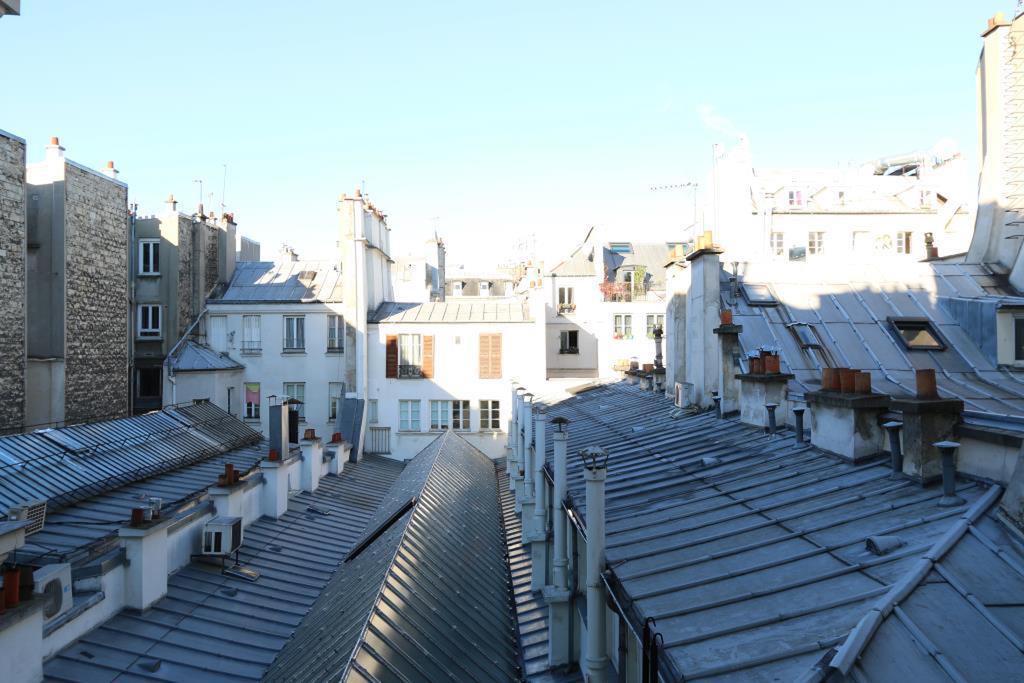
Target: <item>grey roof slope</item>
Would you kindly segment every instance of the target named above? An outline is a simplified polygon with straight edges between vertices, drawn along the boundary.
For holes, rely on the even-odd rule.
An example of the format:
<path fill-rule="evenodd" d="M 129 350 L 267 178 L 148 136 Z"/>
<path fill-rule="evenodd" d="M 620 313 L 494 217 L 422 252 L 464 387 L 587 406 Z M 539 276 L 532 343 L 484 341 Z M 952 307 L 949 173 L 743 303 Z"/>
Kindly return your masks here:
<path fill-rule="evenodd" d="M 663 666 L 674 679 L 755 680 L 795 680 L 822 661 L 829 662 L 850 632 L 894 586 L 914 585 L 915 571 L 961 524 L 970 505 L 985 525 L 996 525 L 991 508 L 1000 491 L 971 481 L 958 481 L 958 494 L 968 502 L 962 507 L 939 508 L 940 491 L 889 478 L 889 469 L 878 462 L 854 465 L 795 441 L 790 431 L 774 437 L 736 421 L 716 419 L 713 413 L 681 415 L 667 399 L 622 383 L 601 386 L 552 405 L 547 415 L 569 417 L 569 453 L 599 443 L 610 451 L 607 486 L 607 554 L 611 585 L 636 625 L 653 616 L 665 643 Z M 1024 638 L 1024 583 L 1017 583 L 1024 560 L 1008 543 L 993 542 L 989 551 L 973 555 L 975 533 L 954 544 L 948 559 L 971 557 L 970 576 L 1003 576 L 998 585 L 1007 590 L 1001 617 L 1016 638 Z M 923 611 L 934 625 L 947 618 L 959 628 L 959 614 L 930 581 L 919 585 L 907 600 L 927 603 Z M 987 680 L 1010 680 L 1024 669 L 1024 655 L 1004 649 L 1000 641 L 979 634 L 973 644 L 999 647 L 1000 656 L 985 664 L 1001 674 Z M 586 510 L 580 461 L 574 455 L 569 462 L 570 502 L 585 520 Z M 905 544 L 892 553 L 877 557 L 865 548 L 867 536 L 897 534 Z M 899 654 L 925 667 L 930 654 L 908 647 Z M 890 680 L 897 668 L 880 665 L 866 679 Z"/>
<path fill-rule="evenodd" d="M 258 680 L 299 624 L 361 532 L 403 467 L 401 462 L 369 455 L 358 463 L 348 463 L 340 476 L 326 476 L 315 493 L 300 492 L 289 500 L 288 511 L 279 519 L 264 517 L 245 529 L 240 562 L 261 571 L 260 579 L 252 583 L 223 576 L 215 567 L 192 563 L 168 578 L 168 595 L 143 613 L 125 610 L 68 647 L 46 663 L 44 671 L 47 680 L 98 681 L 149 679 L 212 681 Z M 151 671 L 155 661 L 160 663 L 156 672 Z M 310 507 L 327 514 L 310 513 Z"/>
<path fill-rule="evenodd" d="M 211 303 L 288 303 L 343 302 L 343 287 L 340 268 L 328 261 L 290 261 L 278 263 L 264 261 L 238 262 L 231 282 L 220 298 L 211 300 Z"/>
<path fill-rule="evenodd" d="M 742 275 L 743 284 L 769 284 L 779 306 L 752 306 L 740 295 L 734 303 L 728 292 L 728 273 L 722 269 L 722 307 L 733 306 L 735 323 L 744 327 L 739 340 L 744 351 L 766 344 L 780 348 L 785 370 L 796 375 L 789 385 L 792 396 L 819 389 L 822 354 L 801 348 L 797 335 L 806 331 L 832 360 L 832 365 L 871 371 L 874 389 L 895 396 L 913 395 L 915 369 L 935 368 L 941 396 L 963 399 L 968 417 L 1024 419 L 1024 373 L 998 366 L 992 354 L 977 343 L 983 336 L 995 340 L 994 308 L 985 316 L 973 309 L 988 305 L 1015 306 L 1024 303 L 1021 298 L 1006 296 L 999 279 L 981 266 L 950 263 L 907 263 L 895 271 L 884 264 L 862 264 L 854 271 L 837 264 L 818 269 L 764 264 L 750 265 Z M 945 351 L 907 350 L 894 333 L 888 317 L 927 318 L 948 342 Z M 950 304 L 951 299 L 969 303 L 972 308 L 957 318 L 957 312 L 969 304 Z"/>
<path fill-rule="evenodd" d="M 370 318 L 369 323 L 508 323 L 531 322 L 527 303 L 522 299 L 510 298 L 498 302 L 468 301 L 416 303 L 383 302 Z"/>
<path fill-rule="evenodd" d="M 210 402 L 199 403 L 171 407 L 134 417 L 46 430 L 0 438 L 0 511 L 6 512 L 9 507 L 33 499 L 47 499 L 51 511 L 138 480 L 205 459 L 222 452 L 254 444 L 262 438 L 259 433 Z"/>
<path fill-rule="evenodd" d="M 245 369 L 243 365 L 231 358 L 228 354 L 218 352 L 208 346 L 190 339 L 184 341 L 167 361 L 168 366 L 175 372 L 229 371 Z"/>
<path fill-rule="evenodd" d="M 606 244 L 603 251 L 606 277 L 614 280 L 614 275 L 617 270 L 624 268 L 628 269 L 643 266 L 650 277 L 649 289 L 658 290 L 666 289 L 666 265 L 671 251 L 666 242 L 645 243 L 639 242 L 631 242 L 631 253 L 624 254 L 612 252 Z"/>
<path fill-rule="evenodd" d="M 408 464 L 374 519 L 367 526 L 367 535 L 322 593 L 310 613 L 268 672 L 267 681 L 345 680 L 368 681 L 517 680 L 518 660 L 494 463 L 450 430 L 437 438 Z"/>

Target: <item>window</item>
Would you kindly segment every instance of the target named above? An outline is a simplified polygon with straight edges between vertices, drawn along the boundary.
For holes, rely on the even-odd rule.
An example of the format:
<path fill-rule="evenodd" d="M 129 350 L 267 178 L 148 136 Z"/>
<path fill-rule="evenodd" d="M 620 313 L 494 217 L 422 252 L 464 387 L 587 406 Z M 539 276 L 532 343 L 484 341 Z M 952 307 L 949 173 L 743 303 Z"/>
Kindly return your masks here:
<path fill-rule="evenodd" d="M 243 315 L 243 328 L 242 353 L 251 354 L 257 354 L 261 352 L 261 317 L 258 315 Z"/>
<path fill-rule="evenodd" d="M 609 243 L 609 251 L 618 254 L 631 254 L 633 250 L 630 243 Z"/>
<path fill-rule="evenodd" d="M 502 335 L 499 333 L 479 334 L 479 379 L 500 379 L 502 375 Z"/>
<path fill-rule="evenodd" d="M 453 296 L 462 296 L 463 292 L 463 282 L 459 281 L 455 281 L 453 285 Z"/>
<path fill-rule="evenodd" d="M 791 208 L 802 208 L 804 205 L 804 198 L 801 190 L 789 190 L 787 193 L 787 205 Z"/>
<path fill-rule="evenodd" d="M 421 431 L 420 422 L 420 400 L 399 400 L 400 418 L 400 431 Z"/>
<path fill-rule="evenodd" d="M 490 292 L 491 283 L 486 281 L 481 281 L 479 284 L 479 292 L 481 296 L 489 296 Z"/>
<path fill-rule="evenodd" d="M 159 266 L 159 253 L 160 239 L 139 240 L 138 271 L 139 275 L 159 275 L 160 271 Z"/>
<path fill-rule="evenodd" d="M 845 191 L 837 191 L 836 195 L 837 197 L 837 201 L 840 206 L 845 205 L 846 193 Z"/>
<path fill-rule="evenodd" d="M 578 339 L 578 330 L 562 330 L 560 333 L 560 354 L 579 354 Z"/>
<path fill-rule="evenodd" d="M 770 253 L 774 256 L 784 256 L 784 233 L 780 232 L 772 232 L 770 236 Z"/>
<path fill-rule="evenodd" d="M 328 382 L 329 395 L 328 420 L 336 420 L 339 414 L 343 397 L 342 391 L 344 384 L 339 382 Z"/>
<path fill-rule="evenodd" d="M 398 339 L 399 343 L 398 376 L 406 378 L 422 376 L 422 348 L 421 335 L 415 334 L 399 334 Z"/>
<path fill-rule="evenodd" d="M 1024 318 L 1014 318 L 1014 342 L 1015 354 L 1014 359 L 1017 361 L 1024 361 Z"/>
<path fill-rule="evenodd" d="M 921 208 L 930 208 L 933 203 L 933 196 L 931 190 L 919 190 L 919 199 Z"/>
<path fill-rule="evenodd" d="M 574 287 L 558 287 L 558 312 L 561 313 L 567 312 L 575 310 L 574 293 Z"/>
<path fill-rule="evenodd" d="M 778 302 L 771 288 L 766 284 L 743 283 L 741 286 L 741 293 L 749 305 L 756 306 L 776 306 Z"/>
<path fill-rule="evenodd" d="M 616 339 L 632 339 L 632 316 L 629 314 L 616 314 L 614 317 L 614 330 L 613 337 Z"/>
<path fill-rule="evenodd" d="M 500 405 L 498 400 L 481 400 L 480 405 L 481 419 L 480 430 L 500 430 L 501 426 L 500 419 Z"/>
<path fill-rule="evenodd" d="M 327 315 L 328 325 L 328 335 L 327 348 L 328 352 L 343 352 L 344 346 L 344 330 L 343 317 L 338 315 Z"/>
<path fill-rule="evenodd" d="M 284 316 L 285 327 L 284 348 L 285 352 L 305 351 L 304 326 L 304 316 Z"/>
<path fill-rule="evenodd" d="M 244 417 L 247 419 L 259 419 L 261 402 L 260 397 L 260 383 L 244 383 Z"/>
<path fill-rule="evenodd" d="M 369 399 L 367 402 L 367 424 L 377 424 L 379 420 L 378 409 L 378 399 Z"/>
<path fill-rule="evenodd" d="M 297 407 L 298 413 L 300 420 L 305 420 L 304 406 L 305 402 L 305 383 L 299 382 L 284 383 L 284 392 L 287 397 L 301 402 Z"/>
<path fill-rule="evenodd" d="M 443 400 L 430 400 L 430 407 L 431 412 L 430 419 L 430 430 L 442 430 L 451 427 L 451 402 Z"/>
<path fill-rule="evenodd" d="M 890 252 L 893 250 L 893 243 L 892 236 L 888 234 L 877 235 L 875 239 L 875 251 L 883 253 Z"/>
<path fill-rule="evenodd" d="M 868 231 L 859 230 L 852 233 L 852 249 L 855 254 L 865 255 L 870 253 L 872 247 L 871 242 L 871 233 Z"/>
<path fill-rule="evenodd" d="M 141 367 L 136 369 L 136 395 L 140 398 L 159 398 L 161 395 L 162 372 L 160 367 Z"/>
<path fill-rule="evenodd" d="M 458 431 L 468 431 L 472 428 L 470 422 L 471 417 L 469 401 L 465 400 L 452 401 L 452 428 Z"/>
<path fill-rule="evenodd" d="M 810 255 L 824 255 L 824 232 L 808 232 L 808 242 L 807 253 Z"/>
<path fill-rule="evenodd" d="M 161 306 L 158 304 L 140 304 L 138 307 L 138 337 L 159 339 L 161 336 Z"/>
<path fill-rule="evenodd" d="M 654 332 L 655 328 L 661 328 L 662 332 L 664 332 L 664 314 L 648 314 L 646 317 L 646 332 L 648 338 L 654 338 Z"/>
<path fill-rule="evenodd" d="M 896 252 L 899 254 L 910 254 L 912 245 L 912 232 L 906 231 L 908 232 L 898 232 L 896 235 Z"/>
<path fill-rule="evenodd" d="M 945 350 L 945 344 L 940 335 L 928 319 L 924 318 L 890 318 L 889 320 L 906 348 L 912 350 Z"/>

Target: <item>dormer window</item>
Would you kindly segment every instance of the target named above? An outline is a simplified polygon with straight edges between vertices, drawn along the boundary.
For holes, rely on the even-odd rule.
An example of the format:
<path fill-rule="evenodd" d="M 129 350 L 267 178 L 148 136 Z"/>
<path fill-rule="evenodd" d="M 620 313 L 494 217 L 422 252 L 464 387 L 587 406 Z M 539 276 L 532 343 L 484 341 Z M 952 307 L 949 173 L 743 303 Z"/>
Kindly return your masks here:
<path fill-rule="evenodd" d="M 802 190 L 795 189 L 787 190 L 787 206 L 790 208 L 802 208 L 805 206 L 803 193 Z"/>
<path fill-rule="evenodd" d="M 630 243 L 609 243 L 609 250 L 614 253 L 619 254 L 631 254 L 633 250 Z"/>
<path fill-rule="evenodd" d="M 752 284 L 744 283 L 741 287 L 742 294 L 747 303 L 752 306 L 776 306 L 779 302 L 768 284 Z"/>
<path fill-rule="evenodd" d="M 946 344 L 932 322 L 926 318 L 888 318 L 898 337 L 908 350 L 939 351 L 946 349 Z"/>

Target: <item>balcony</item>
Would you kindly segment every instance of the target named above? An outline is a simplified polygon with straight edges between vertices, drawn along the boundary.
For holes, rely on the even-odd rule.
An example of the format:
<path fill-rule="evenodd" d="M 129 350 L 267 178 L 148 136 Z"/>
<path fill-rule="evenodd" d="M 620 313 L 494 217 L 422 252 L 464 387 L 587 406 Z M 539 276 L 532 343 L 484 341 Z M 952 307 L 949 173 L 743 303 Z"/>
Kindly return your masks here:
<path fill-rule="evenodd" d="M 647 284 L 635 284 L 628 282 L 604 282 L 599 285 L 604 302 L 626 303 L 635 302 L 665 302 L 665 292 L 650 290 Z"/>
<path fill-rule="evenodd" d="M 558 313 L 561 314 L 573 313 L 576 309 L 575 303 L 559 303 L 557 309 Z"/>

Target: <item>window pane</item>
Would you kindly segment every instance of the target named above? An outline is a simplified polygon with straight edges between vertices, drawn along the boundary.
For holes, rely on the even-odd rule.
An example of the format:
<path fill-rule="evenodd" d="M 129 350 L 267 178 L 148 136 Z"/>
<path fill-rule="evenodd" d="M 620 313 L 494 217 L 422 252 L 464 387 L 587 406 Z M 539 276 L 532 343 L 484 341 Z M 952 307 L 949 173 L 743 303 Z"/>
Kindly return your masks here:
<path fill-rule="evenodd" d="M 245 410 L 244 415 L 246 418 L 255 419 L 260 417 L 260 387 L 259 383 L 245 383 L 244 388 L 244 394 Z"/>
<path fill-rule="evenodd" d="M 1017 318 L 1014 320 L 1015 336 L 1015 360 L 1024 360 L 1024 318 Z"/>
<path fill-rule="evenodd" d="M 337 418 L 340 408 L 342 397 L 342 391 L 343 383 L 332 382 L 328 384 L 329 392 L 329 412 L 328 410 L 329 419 L 334 420 Z"/>

